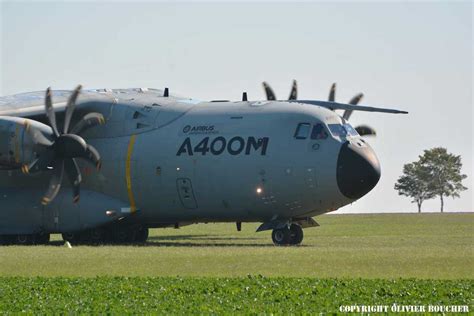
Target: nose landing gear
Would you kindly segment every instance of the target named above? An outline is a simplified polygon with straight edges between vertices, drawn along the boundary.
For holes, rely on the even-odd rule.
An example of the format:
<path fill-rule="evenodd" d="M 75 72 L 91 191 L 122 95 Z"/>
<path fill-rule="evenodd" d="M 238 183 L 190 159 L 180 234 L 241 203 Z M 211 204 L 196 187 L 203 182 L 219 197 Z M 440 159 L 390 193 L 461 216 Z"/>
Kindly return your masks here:
<path fill-rule="evenodd" d="M 273 229 L 272 234 L 272 239 L 275 245 L 280 246 L 293 245 L 297 245 L 301 243 L 303 239 L 303 230 L 301 226 L 297 224 L 293 223 L 293 224 L 276 229 Z"/>

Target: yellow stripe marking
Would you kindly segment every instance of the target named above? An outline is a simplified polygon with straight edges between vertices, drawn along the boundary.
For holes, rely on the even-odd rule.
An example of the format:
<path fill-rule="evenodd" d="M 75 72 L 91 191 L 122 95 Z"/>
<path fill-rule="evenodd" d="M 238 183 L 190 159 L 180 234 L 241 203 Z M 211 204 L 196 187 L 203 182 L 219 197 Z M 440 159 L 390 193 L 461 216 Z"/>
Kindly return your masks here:
<path fill-rule="evenodd" d="M 133 194 L 131 176 L 131 160 L 133 152 L 133 150 L 136 138 L 136 135 L 132 135 L 130 139 L 127 152 L 126 165 L 126 181 L 128 196 L 130 204 L 130 209 L 131 213 L 135 213 L 136 212 L 136 208 L 135 199 Z"/>

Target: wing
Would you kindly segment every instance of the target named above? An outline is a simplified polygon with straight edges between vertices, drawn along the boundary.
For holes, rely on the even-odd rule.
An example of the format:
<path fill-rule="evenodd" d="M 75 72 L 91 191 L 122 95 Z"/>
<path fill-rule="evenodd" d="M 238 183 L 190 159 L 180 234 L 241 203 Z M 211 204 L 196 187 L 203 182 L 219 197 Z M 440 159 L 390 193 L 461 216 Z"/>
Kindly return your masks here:
<path fill-rule="evenodd" d="M 35 92 L 31 92 L 12 95 L 10 96 L 0 97 L 0 116 L 6 116 L 29 117 L 45 114 L 44 100 L 45 96 L 45 91 L 37 91 Z M 65 110 L 68 98 L 71 92 L 66 90 L 58 90 L 53 92 L 54 107 L 57 112 L 61 112 Z"/>
<path fill-rule="evenodd" d="M 348 110 L 355 111 L 378 112 L 387 113 L 400 114 L 408 114 L 408 112 L 395 109 L 380 108 L 360 105 L 356 105 L 341 103 L 327 101 L 305 100 L 297 100 L 288 102 L 293 102 L 316 105 L 327 108 L 333 110 Z"/>
<path fill-rule="evenodd" d="M 45 91 L 38 91 L 34 92 L 30 92 L 0 97 L 0 116 L 12 116 L 28 118 L 38 118 L 42 119 L 45 115 Z M 93 103 L 112 104 L 121 101 L 127 101 L 137 99 L 141 96 L 163 96 L 163 91 L 159 89 L 143 88 L 131 88 L 127 89 L 94 89 L 82 90 L 79 103 Z M 52 90 L 52 94 L 53 106 L 56 113 L 65 112 L 68 99 L 73 91 L 71 90 Z M 180 96 L 169 94 L 169 99 L 177 100 L 186 103 L 198 103 L 199 101 L 186 98 L 182 100 L 179 100 Z M 89 110 L 100 111 L 93 108 Z"/>

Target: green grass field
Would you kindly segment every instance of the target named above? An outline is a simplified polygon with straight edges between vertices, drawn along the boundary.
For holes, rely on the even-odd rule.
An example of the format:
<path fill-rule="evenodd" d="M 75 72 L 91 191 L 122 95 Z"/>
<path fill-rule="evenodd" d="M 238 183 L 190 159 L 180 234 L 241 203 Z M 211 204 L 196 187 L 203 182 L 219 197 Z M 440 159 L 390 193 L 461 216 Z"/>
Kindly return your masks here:
<path fill-rule="evenodd" d="M 395 302 L 399 305 L 467 305 L 472 294 L 473 282 L 469 281 L 400 279 L 391 281 L 358 279 L 352 280 L 297 278 L 269 278 L 257 277 L 235 278 L 146 278 L 101 277 L 97 278 L 44 278 L 24 279 L 12 278 L 2 279 L 0 286 L 0 313 L 5 312 L 14 314 L 25 311 L 32 314 L 74 314 L 78 313 L 109 314 L 142 314 L 146 313 L 163 314 L 226 314 L 238 312 L 248 314 L 315 314 L 321 312 L 333 313 L 338 312 L 341 305 L 363 304 L 392 306 Z"/>
<path fill-rule="evenodd" d="M 52 245 L 27 247 L 11 246 L 0 248 L 0 314 L 7 312 L 50 313 L 88 312 L 101 313 L 122 313 L 167 312 L 183 314 L 194 313 L 230 313 L 238 311 L 246 313 L 294 313 L 337 312 L 340 305 L 361 304 L 445 304 L 469 305 L 473 311 L 474 259 L 474 214 L 376 214 L 372 215 L 327 215 L 316 218 L 322 227 L 305 229 L 305 238 L 302 245 L 297 247 L 277 247 L 272 244 L 269 232 L 255 233 L 257 224 L 244 224 L 242 232 L 237 232 L 233 224 L 204 224 L 188 226 L 178 229 L 153 229 L 148 243 L 143 246 L 79 246 L 69 249 L 56 237 Z"/>
<path fill-rule="evenodd" d="M 327 215 L 316 218 L 322 227 L 305 229 L 305 239 L 300 247 L 277 247 L 272 245 L 270 232 L 255 233 L 257 224 L 243 224 L 242 232 L 237 232 L 234 224 L 203 224 L 187 226 L 180 229 L 157 229 L 152 231 L 149 241 L 145 246 L 79 246 L 69 249 L 58 242 L 52 246 L 40 246 L 30 247 L 12 246 L 0 248 L 0 276 L 82 276 L 89 277 L 105 275 L 112 276 L 194 276 L 231 277 L 261 274 L 267 276 L 299 277 L 376 278 L 418 278 L 445 279 L 474 278 L 474 214 L 386 214 L 380 215 Z"/>

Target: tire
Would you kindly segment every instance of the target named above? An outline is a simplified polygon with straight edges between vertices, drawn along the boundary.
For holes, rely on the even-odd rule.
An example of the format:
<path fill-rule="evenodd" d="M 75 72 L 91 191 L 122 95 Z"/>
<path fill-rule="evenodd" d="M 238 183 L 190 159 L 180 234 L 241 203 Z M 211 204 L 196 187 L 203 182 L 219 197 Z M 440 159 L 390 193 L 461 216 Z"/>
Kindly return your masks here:
<path fill-rule="evenodd" d="M 19 245 L 32 245 L 34 242 L 34 235 L 28 234 L 19 234 L 14 236 L 14 244 Z"/>
<path fill-rule="evenodd" d="M 134 241 L 134 234 L 133 230 L 129 227 L 118 227 L 114 229 L 113 238 L 113 242 L 119 244 L 125 244 L 130 243 Z"/>
<path fill-rule="evenodd" d="M 35 239 L 35 244 L 40 245 L 45 245 L 49 243 L 50 239 L 50 234 L 48 233 L 38 233 L 40 234 L 36 234 Z"/>
<path fill-rule="evenodd" d="M 290 242 L 288 242 L 292 245 L 299 245 L 302 241 L 304 236 L 302 227 L 300 225 L 296 224 L 291 224 L 290 229 Z"/>
<path fill-rule="evenodd" d="M 145 243 L 147 241 L 149 234 L 149 229 L 145 227 L 141 227 L 137 229 L 135 233 L 135 242 L 141 243 Z"/>
<path fill-rule="evenodd" d="M 12 235 L 0 235 L 0 245 L 11 245 L 13 244 L 14 236 Z"/>
<path fill-rule="evenodd" d="M 78 244 L 80 241 L 80 234 L 78 233 L 63 233 L 62 235 L 62 239 L 72 244 Z"/>
<path fill-rule="evenodd" d="M 285 228 L 275 229 L 272 232 L 272 240 L 275 245 L 280 246 L 288 245 L 290 242 L 290 231 L 287 227 L 283 227 Z"/>
<path fill-rule="evenodd" d="M 107 240 L 106 235 L 107 235 L 105 230 L 101 228 L 98 228 L 90 230 L 89 235 L 90 243 L 95 245 L 100 244 L 105 244 Z"/>

